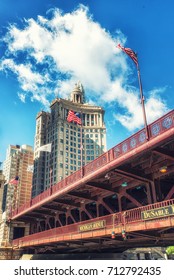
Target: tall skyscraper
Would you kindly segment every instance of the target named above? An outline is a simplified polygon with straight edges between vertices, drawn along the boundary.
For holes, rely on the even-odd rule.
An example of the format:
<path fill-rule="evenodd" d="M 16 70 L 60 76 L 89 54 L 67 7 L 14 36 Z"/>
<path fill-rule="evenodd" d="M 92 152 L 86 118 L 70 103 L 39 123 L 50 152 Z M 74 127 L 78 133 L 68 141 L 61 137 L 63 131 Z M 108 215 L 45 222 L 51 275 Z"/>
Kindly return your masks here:
<path fill-rule="evenodd" d="M 92 105 L 85 103 L 85 97 L 84 90 L 81 84 L 77 83 L 70 95 L 70 99 L 68 100 L 57 98 L 53 100 L 50 106 L 51 111 L 50 113 L 42 111 L 36 116 L 36 128 L 34 154 L 34 167 L 32 197 L 37 195 L 69 175 L 79 169 L 84 165 L 93 160 L 106 151 L 106 130 L 104 122 L 104 111 L 102 107 Z M 73 121 L 69 122 L 67 119 L 69 111 L 73 111 L 74 113 L 78 113 L 78 117 L 81 119 L 82 125 L 80 125 Z M 51 143 L 51 152 L 39 151 L 39 147 Z"/>
<path fill-rule="evenodd" d="M 0 170 L 0 222 L 2 219 L 2 212 L 3 214 L 2 208 L 3 194 L 4 188 L 5 178 L 2 172 L 2 170 Z"/>
<path fill-rule="evenodd" d="M 33 155 L 34 155 L 32 147 L 28 145 L 21 145 L 23 146 L 15 145 L 10 145 L 7 151 L 6 158 L 4 162 L 3 169 L 3 173 L 5 177 L 6 182 L 4 187 L 3 202 L 3 211 L 7 211 L 7 216 L 11 209 L 13 209 L 22 205 L 26 202 L 30 200 L 31 196 L 32 182 L 32 177 Z M 10 181 L 16 177 L 18 178 L 17 184 L 11 184 Z"/>
<path fill-rule="evenodd" d="M 6 224 L 5 213 L 3 215 L 3 196 L 4 192 L 5 176 L 3 174 L 2 170 L 0 170 L 0 249 L 1 247 L 2 246 L 6 244 L 4 242 L 7 240 L 8 236 L 8 229 Z"/>

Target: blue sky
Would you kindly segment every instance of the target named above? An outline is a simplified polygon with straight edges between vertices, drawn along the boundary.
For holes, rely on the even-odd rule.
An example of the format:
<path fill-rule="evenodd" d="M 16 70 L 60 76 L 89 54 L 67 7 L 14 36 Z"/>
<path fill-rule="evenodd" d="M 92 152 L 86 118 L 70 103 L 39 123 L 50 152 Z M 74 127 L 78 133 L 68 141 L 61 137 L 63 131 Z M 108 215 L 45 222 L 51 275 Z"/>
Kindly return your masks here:
<path fill-rule="evenodd" d="M 115 47 L 118 43 L 137 51 L 146 105 L 147 121 L 151 122 L 173 108 L 174 100 L 173 93 L 174 85 L 173 72 L 174 58 L 173 54 L 174 44 L 174 2 L 170 0 L 166 1 L 160 0 L 88 0 L 84 1 L 66 0 L 37 0 L 33 1 L 13 0 L 1 1 L 0 6 L 0 135 L 0 162 L 5 159 L 6 150 L 9 144 L 27 144 L 33 146 L 35 130 L 35 116 L 41 110 L 48 110 L 50 101 L 56 97 L 67 98 L 75 83 L 80 80 L 85 88 L 87 102 L 105 107 L 105 121 L 107 129 L 107 145 L 109 149 L 144 126 L 139 96 L 139 92 L 136 68 L 132 60 L 124 53 Z"/>

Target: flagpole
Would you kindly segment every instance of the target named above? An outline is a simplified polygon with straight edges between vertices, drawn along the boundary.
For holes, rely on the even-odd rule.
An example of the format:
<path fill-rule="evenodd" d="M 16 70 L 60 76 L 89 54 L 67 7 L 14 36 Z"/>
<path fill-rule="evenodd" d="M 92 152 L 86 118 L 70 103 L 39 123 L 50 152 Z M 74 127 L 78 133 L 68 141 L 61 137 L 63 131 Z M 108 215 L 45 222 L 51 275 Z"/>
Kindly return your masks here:
<path fill-rule="evenodd" d="M 52 152 L 52 148 L 51 146 L 50 155 L 49 165 L 50 177 L 50 189 L 51 191 L 52 184 L 52 180 L 53 174 L 52 176 L 53 172 L 53 165 Z"/>
<path fill-rule="evenodd" d="M 50 165 L 50 189 L 51 191 L 52 183 L 52 169 Z"/>
<path fill-rule="evenodd" d="M 142 106 L 143 116 L 144 123 L 146 135 L 146 139 L 149 140 L 149 135 L 147 123 L 146 113 L 145 109 L 145 105 L 144 103 L 145 99 L 143 93 L 142 84 L 140 72 L 139 65 L 137 61 L 137 68 L 138 78 L 140 93 L 140 101 Z"/>
<path fill-rule="evenodd" d="M 123 47 L 119 44 L 118 43 L 117 47 L 127 54 L 134 62 L 136 65 L 138 74 L 138 78 L 140 91 L 141 102 L 143 114 L 144 125 L 145 127 L 146 137 L 147 141 L 149 139 L 149 135 L 147 123 L 146 114 L 145 110 L 144 97 L 143 92 L 141 79 L 139 65 L 137 55 L 132 49 Z"/>

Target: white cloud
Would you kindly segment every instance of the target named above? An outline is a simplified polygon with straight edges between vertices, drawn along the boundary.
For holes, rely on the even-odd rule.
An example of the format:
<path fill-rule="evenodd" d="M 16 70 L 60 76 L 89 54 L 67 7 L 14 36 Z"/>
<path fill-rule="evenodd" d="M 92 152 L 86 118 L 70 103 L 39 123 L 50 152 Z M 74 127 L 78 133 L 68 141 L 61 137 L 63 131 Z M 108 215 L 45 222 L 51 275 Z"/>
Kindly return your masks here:
<path fill-rule="evenodd" d="M 85 90 L 89 95 L 88 97 L 91 103 L 94 98 L 98 100 L 103 104 L 116 102 L 122 113 L 115 113 L 114 115 L 120 123 L 128 129 L 133 130 L 142 126 L 143 122 L 141 107 L 139 100 L 139 90 L 135 88 L 126 86 L 131 69 L 127 63 L 126 56 L 116 46 L 118 42 L 125 44 L 126 38 L 119 29 L 114 36 L 100 26 L 100 24 L 95 22 L 89 14 L 87 8 L 83 6 L 78 6 L 80 7 L 71 13 L 63 14 L 57 9 L 53 10 L 52 18 L 50 19 L 42 16 L 38 16 L 37 20 L 31 19 L 25 19 L 23 28 L 19 29 L 14 25 L 10 25 L 9 30 L 4 40 L 7 46 L 8 50 L 1 64 L 1 70 L 12 70 L 16 75 L 23 91 L 18 97 L 24 102 L 26 93 L 30 96 L 32 101 L 36 100 L 47 106 L 49 105 L 49 100 L 58 95 L 64 98 L 68 96 L 76 82 L 80 80 L 84 86 Z M 146 104 L 149 121 L 163 114 L 167 109 L 164 102 L 155 91 L 148 94 L 148 98 Z M 22 51 L 25 54 L 26 60 L 19 63 L 19 55 Z"/>
<path fill-rule="evenodd" d="M 14 72 L 17 76 L 23 90 L 24 89 L 26 91 L 34 91 L 36 88 L 37 84 L 38 84 L 42 85 L 44 82 L 44 78 L 39 73 L 32 71 L 32 66 L 29 64 L 15 64 L 13 60 L 11 59 L 5 59 L 2 63 L 2 65 L 1 65 L 3 69 L 9 69 Z"/>
<path fill-rule="evenodd" d="M 21 102 L 25 103 L 26 95 L 23 93 L 18 93 L 18 96 L 21 101 Z"/>
<path fill-rule="evenodd" d="M 143 110 L 141 101 L 140 94 L 137 90 L 133 92 L 129 91 L 127 92 L 123 92 L 123 95 L 117 98 L 118 103 L 122 102 L 122 107 L 126 108 L 126 113 L 124 114 L 114 114 L 114 117 L 125 127 L 129 130 L 132 131 L 144 125 Z M 167 105 L 166 105 L 165 101 L 162 100 L 159 94 L 165 91 L 165 88 L 159 88 L 147 93 L 148 98 L 145 103 L 145 112 L 147 120 L 147 123 L 151 123 L 151 122 L 160 117 L 166 112 L 168 111 Z"/>

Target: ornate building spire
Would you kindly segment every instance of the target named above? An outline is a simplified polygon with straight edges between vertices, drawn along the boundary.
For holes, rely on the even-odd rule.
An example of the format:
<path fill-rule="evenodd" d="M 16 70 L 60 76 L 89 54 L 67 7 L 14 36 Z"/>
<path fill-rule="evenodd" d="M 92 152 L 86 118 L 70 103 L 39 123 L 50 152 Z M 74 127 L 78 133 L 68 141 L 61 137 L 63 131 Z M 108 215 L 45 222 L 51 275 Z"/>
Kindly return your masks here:
<path fill-rule="evenodd" d="M 79 103 L 83 104 L 85 101 L 85 95 L 83 87 L 81 83 L 80 82 L 79 80 L 78 83 L 76 83 L 74 88 L 72 92 L 71 93 L 71 101 L 75 103 Z"/>

